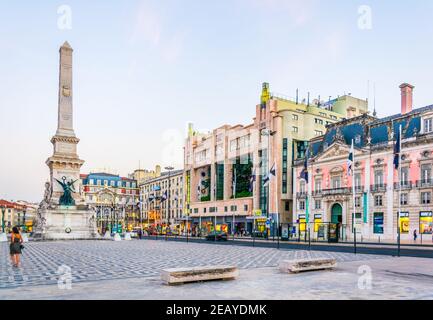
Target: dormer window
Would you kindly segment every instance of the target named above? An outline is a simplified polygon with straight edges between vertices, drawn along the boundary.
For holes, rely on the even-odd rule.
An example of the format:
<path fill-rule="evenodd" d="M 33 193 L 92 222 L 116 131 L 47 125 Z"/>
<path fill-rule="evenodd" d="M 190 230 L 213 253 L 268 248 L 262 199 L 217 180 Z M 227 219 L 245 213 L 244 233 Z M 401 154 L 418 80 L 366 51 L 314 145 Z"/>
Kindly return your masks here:
<path fill-rule="evenodd" d="M 429 133 L 433 132 L 433 117 L 425 119 L 424 118 L 423 125 L 424 123 L 423 132 L 425 133 Z"/>
<path fill-rule="evenodd" d="M 361 142 L 361 136 L 360 135 L 356 135 L 355 138 L 355 142 L 356 144 L 360 144 Z"/>

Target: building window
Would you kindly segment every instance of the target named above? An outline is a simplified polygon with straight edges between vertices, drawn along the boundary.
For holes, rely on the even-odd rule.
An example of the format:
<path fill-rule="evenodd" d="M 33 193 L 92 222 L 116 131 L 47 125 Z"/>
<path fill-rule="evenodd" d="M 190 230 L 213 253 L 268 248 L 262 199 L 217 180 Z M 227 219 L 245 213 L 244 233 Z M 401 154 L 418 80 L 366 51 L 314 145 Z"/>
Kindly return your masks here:
<path fill-rule="evenodd" d="M 297 121 L 299 118 L 299 116 L 295 114 L 292 115 L 292 120 Z"/>
<path fill-rule="evenodd" d="M 230 208 L 231 212 L 237 212 L 237 206 L 236 205 L 232 205 Z"/>
<path fill-rule="evenodd" d="M 377 170 L 375 171 L 375 175 L 374 179 L 375 183 L 376 186 L 380 186 L 383 187 L 384 183 L 383 175 L 383 171 L 381 170 Z"/>
<path fill-rule="evenodd" d="M 361 208 L 361 197 L 356 197 L 355 200 L 355 207 L 359 208 L 360 206 Z"/>
<path fill-rule="evenodd" d="M 90 179 L 90 185 L 94 185 L 94 179 Z"/>
<path fill-rule="evenodd" d="M 360 173 L 356 173 L 355 176 L 355 187 L 358 191 L 362 186 L 361 181 L 361 175 Z"/>
<path fill-rule="evenodd" d="M 401 205 L 408 205 L 408 194 L 406 193 L 402 193 L 400 196 L 400 201 Z"/>
<path fill-rule="evenodd" d="M 428 133 L 433 132 L 433 118 L 427 118 L 429 119 L 424 119 L 424 133 Z"/>
<path fill-rule="evenodd" d="M 321 202 L 322 204 L 321 200 L 315 200 L 315 208 L 316 210 L 321 209 Z"/>
<path fill-rule="evenodd" d="M 323 125 L 323 120 L 321 119 L 315 118 L 315 123 L 318 124 Z"/>
<path fill-rule="evenodd" d="M 315 183 L 315 192 L 320 193 L 322 190 L 322 181 L 320 180 L 316 180 Z"/>
<path fill-rule="evenodd" d="M 432 168 L 430 164 L 426 165 L 422 165 L 421 168 L 421 176 L 422 182 L 423 184 L 428 183 L 430 182 L 431 178 L 431 172 Z"/>
<path fill-rule="evenodd" d="M 289 201 L 285 201 L 285 211 L 289 211 L 290 210 L 290 206 Z"/>
<path fill-rule="evenodd" d="M 430 204 L 431 202 L 431 192 L 422 192 L 421 195 L 421 204 Z"/>
<path fill-rule="evenodd" d="M 322 136 L 323 135 L 323 131 L 317 130 L 315 130 L 315 136 L 317 137 L 318 136 Z"/>
<path fill-rule="evenodd" d="M 110 186 L 113 187 L 115 186 L 115 181 L 110 181 Z"/>
<path fill-rule="evenodd" d="M 361 136 L 360 135 L 356 135 L 355 139 L 355 143 L 358 144 L 362 143 L 361 142 Z"/>
<path fill-rule="evenodd" d="M 341 188 L 341 178 L 339 177 L 334 177 L 331 179 L 332 187 L 333 189 L 337 189 Z"/>
<path fill-rule="evenodd" d="M 292 129 L 292 132 L 297 133 L 298 133 L 299 130 L 297 126 L 296 128 L 295 125 Z"/>
<path fill-rule="evenodd" d="M 378 195 L 374 197 L 375 201 L 375 205 L 376 207 L 380 207 L 383 206 L 383 197 L 380 195 Z"/>
<path fill-rule="evenodd" d="M 244 211 L 246 211 L 247 213 L 248 209 L 248 205 L 244 205 Z"/>
<path fill-rule="evenodd" d="M 234 151 L 237 150 L 238 144 L 237 139 L 233 139 L 235 140 L 231 140 L 230 143 L 230 151 Z"/>
<path fill-rule="evenodd" d="M 300 184 L 300 192 L 302 193 L 306 193 L 306 183 L 305 181 L 301 181 Z"/>
<path fill-rule="evenodd" d="M 299 201 L 299 210 L 305 210 L 305 201 Z"/>

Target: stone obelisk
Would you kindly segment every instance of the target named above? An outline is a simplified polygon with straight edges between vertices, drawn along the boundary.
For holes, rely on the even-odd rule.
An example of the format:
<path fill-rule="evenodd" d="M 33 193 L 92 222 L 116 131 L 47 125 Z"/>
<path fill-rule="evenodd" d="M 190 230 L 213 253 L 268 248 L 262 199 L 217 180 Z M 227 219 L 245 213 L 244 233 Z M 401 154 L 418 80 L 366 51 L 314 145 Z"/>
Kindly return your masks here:
<path fill-rule="evenodd" d="M 66 177 L 65 181 L 76 181 L 74 186 L 77 190 L 80 185 L 80 169 L 84 162 L 77 156 L 77 145 L 80 141 L 75 135 L 73 127 L 73 106 L 72 71 L 72 58 L 73 50 L 67 41 L 60 49 L 59 91 L 58 104 L 58 117 L 57 130 L 55 135 L 51 140 L 54 150 L 53 156 L 48 159 L 46 163 L 50 169 L 50 180 L 53 191 L 52 197 L 53 201 L 59 201 L 63 191 L 62 185 L 57 181 L 62 181 Z M 85 204 L 83 199 L 79 193 L 73 193 L 72 195 L 77 205 Z"/>
<path fill-rule="evenodd" d="M 90 239 L 96 237 L 95 212 L 89 208 L 81 191 L 80 169 L 84 162 L 78 157 L 77 150 L 78 139 L 75 134 L 73 127 L 73 94 L 72 67 L 73 49 L 66 41 L 60 49 L 59 93 L 58 104 L 58 120 L 56 133 L 51 140 L 54 149 L 53 155 L 45 161 L 50 171 L 50 180 L 46 183 L 44 199 L 41 203 L 38 212 L 35 231 L 35 238 L 54 240 L 67 239 Z"/>

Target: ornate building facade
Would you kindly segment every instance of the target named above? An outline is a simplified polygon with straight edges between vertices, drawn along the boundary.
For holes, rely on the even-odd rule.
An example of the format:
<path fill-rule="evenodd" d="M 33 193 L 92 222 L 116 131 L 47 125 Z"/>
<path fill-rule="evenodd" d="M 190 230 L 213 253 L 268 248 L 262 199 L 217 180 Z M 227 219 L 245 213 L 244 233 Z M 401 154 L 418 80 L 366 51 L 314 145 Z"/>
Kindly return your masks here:
<path fill-rule="evenodd" d="M 309 223 L 316 226 L 310 230 L 316 238 L 322 224 L 340 224 L 340 235 L 353 240 L 354 232 L 363 238 L 377 241 L 383 239 L 393 240 L 397 238 L 399 228 L 402 240 L 410 240 L 414 232 L 431 235 L 433 224 L 432 216 L 433 206 L 432 202 L 433 184 L 432 176 L 433 158 L 433 106 L 412 110 L 412 92 L 414 87 L 404 83 L 400 88 L 402 97 L 400 114 L 381 119 L 365 115 L 329 125 L 325 135 L 311 140 L 309 144 L 308 179 L 300 178 L 305 166 L 305 159 L 300 158 L 295 162 L 293 190 L 293 196 L 296 201 L 293 223 Z M 394 162 L 400 127 L 401 129 L 401 160 L 397 170 Z M 353 176 L 348 175 L 348 158 L 353 140 L 354 146 Z M 353 197 L 353 180 L 355 184 L 355 197 Z"/>
<path fill-rule="evenodd" d="M 112 228 L 131 229 L 139 226 L 140 220 L 139 195 L 139 189 L 136 180 L 112 174 L 101 173 L 80 174 L 83 193 L 87 203 L 96 209 L 96 219 L 99 232 L 103 233 L 107 230 Z"/>
<path fill-rule="evenodd" d="M 140 191 L 142 202 L 144 224 L 148 226 L 170 226 L 173 230 L 176 226 L 182 229 L 185 220 L 184 211 L 184 174 L 183 170 L 176 170 L 168 172 L 163 172 L 156 178 L 147 180 L 142 184 L 140 186 Z"/>
<path fill-rule="evenodd" d="M 203 229 L 209 229 L 209 225 L 226 225 L 229 231 L 253 231 L 253 220 L 263 228 L 267 218 L 276 213 L 280 213 L 280 221 L 289 222 L 293 215 L 292 162 L 298 156 L 304 154 L 306 145 L 310 139 L 324 134 L 327 125 L 349 118 L 355 117 L 368 112 L 366 101 L 349 96 L 344 96 L 324 103 L 318 99 L 311 103 L 305 99 L 301 101 L 278 94 L 269 92 L 269 84 L 264 83 L 260 102 L 255 109 L 255 117 L 250 125 L 224 125 L 208 133 L 195 132 L 191 125 L 184 150 L 185 186 L 187 209 L 195 224 Z M 277 177 L 266 183 L 265 178 L 274 166 Z"/>

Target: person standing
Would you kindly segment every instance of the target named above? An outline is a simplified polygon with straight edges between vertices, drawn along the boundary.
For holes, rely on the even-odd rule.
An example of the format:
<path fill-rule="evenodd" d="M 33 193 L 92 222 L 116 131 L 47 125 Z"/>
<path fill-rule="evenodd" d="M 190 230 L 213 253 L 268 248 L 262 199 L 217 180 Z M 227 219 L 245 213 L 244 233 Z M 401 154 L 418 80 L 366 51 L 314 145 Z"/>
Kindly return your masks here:
<path fill-rule="evenodd" d="M 11 261 L 14 267 L 18 268 L 20 264 L 20 256 L 22 253 L 22 246 L 23 240 L 18 228 L 18 227 L 14 226 L 12 230 L 10 247 L 10 251 Z"/>
<path fill-rule="evenodd" d="M 417 236 L 417 231 L 415 228 L 413 235 L 415 243 L 417 240 L 418 234 Z"/>

